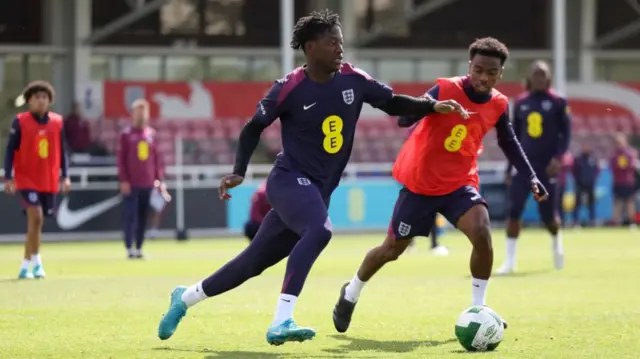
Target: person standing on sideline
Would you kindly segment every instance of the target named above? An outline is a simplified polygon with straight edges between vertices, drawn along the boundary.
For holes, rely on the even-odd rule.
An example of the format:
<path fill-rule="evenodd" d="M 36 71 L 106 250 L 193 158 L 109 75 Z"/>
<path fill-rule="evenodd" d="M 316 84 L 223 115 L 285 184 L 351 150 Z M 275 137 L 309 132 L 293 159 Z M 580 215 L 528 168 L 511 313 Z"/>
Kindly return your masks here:
<path fill-rule="evenodd" d="M 594 226 L 596 221 L 595 210 L 595 191 L 596 181 L 599 174 L 599 168 L 598 159 L 587 142 L 582 143 L 582 151 L 575 159 L 573 170 L 573 174 L 575 182 L 575 208 L 573 214 L 573 222 L 574 226 L 580 226 L 579 216 L 580 210 L 583 203 L 583 198 L 586 197 L 589 215 L 589 226 Z"/>
<path fill-rule="evenodd" d="M 271 209 L 271 206 L 267 198 L 266 185 L 266 180 L 255 191 L 251 198 L 251 203 L 248 221 L 244 224 L 244 236 L 250 241 L 252 241 L 265 218 L 267 214 Z"/>
<path fill-rule="evenodd" d="M 142 249 L 150 207 L 150 201 L 152 190 L 156 187 L 163 193 L 167 195 L 166 186 L 163 181 L 164 177 L 162 162 L 158 152 L 155 139 L 156 131 L 148 125 L 149 119 L 149 102 L 143 99 L 137 99 L 132 106 L 132 125 L 125 128 L 120 134 L 117 158 L 120 192 L 124 198 L 123 223 L 124 239 L 129 259 L 143 258 Z M 135 249 L 132 248 L 135 238 Z"/>
<path fill-rule="evenodd" d="M 635 195 L 636 191 L 635 186 L 635 175 L 636 168 L 637 152 L 628 144 L 628 140 L 625 134 L 621 133 L 616 136 L 617 149 L 610 161 L 610 167 L 612 171 L 613 179 L 614 209 L 613 221 L 615 225 L 624 225 L 622 224 L 632 225 L 635 221 Z M 626 218 L 623 220 L 623 207 L 626 212 Z"/>

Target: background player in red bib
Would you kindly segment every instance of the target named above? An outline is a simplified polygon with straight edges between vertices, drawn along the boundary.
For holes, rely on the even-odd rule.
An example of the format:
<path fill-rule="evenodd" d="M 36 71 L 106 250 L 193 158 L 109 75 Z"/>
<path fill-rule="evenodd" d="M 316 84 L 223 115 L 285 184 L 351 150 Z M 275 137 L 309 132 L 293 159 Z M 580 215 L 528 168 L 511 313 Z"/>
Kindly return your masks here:
<path fill-rule="evenodd" d="M 421 119 L 417 117 L 400 117 L 398 121 L 400 126 L 409 126 L 419 120 L 418 126 L 404 145 L 394 165 L 392 176 L 403 185 L 396 203 L 386 239 L 381 245 L 369 251 L 353 279 L 342 287 L 333 315 L 335 328 L 342 333 L 348 329 L 354 309 L 364 285 L 381 268 L 388 262 L 395 260 L 405 251 L 413 237 L 427 235 L 434 224 L 436 214 L 440 213 L 468 237 L 473 246 L 470 262 L 472 278 L 472 305 L 485 306 L 487 284 L 492 271 L 493 253 L 490 223 L 486 202 L 479 193 L 479 183 L 477 159 L 481 150 L 483 137 L 492 128 L 496 129 L 500 146 L 509 159 L 519 171 L 528 175 L 530 187 L 537 200 L 544 200 L 547 194 L 545 188 L 540 184 L 513 131 L 508 116 L 508 98 L 493 88 L 501 76 L 508 53 L 506 46 L 492 37 L 476 40 L 469 48 L 470 58 L 468 76 L 438 80 L 437 85 L 428 91 L 427 95 L 439 100 L 454 100 L 468 110 L 470 115 L 468 120 L 457 114 L 446 115 L 431 114 Z"/>
<path fill-rule="evenodd" d="M 24 205 L 28 223 L 26 236 L 24 258 L 19 274 L 19 279 L 44 278 L 45 273 L 40 254 L 40 245 L 44 216 L 53 215 L 61 176 L 63 180 L 62 192 L 67 194 L 70 189 L 70 182 L 67 176 L 67 161 L 64 143 L 63 120 L 61 115 L 49 111 L 49 107 L 54 101 L 54 89 L 48 82 L 36 81 L 29 84 L 23 92 L 23 97 L 29 108 L 28 112 L 19 113 L 13 121 L 5 157 L 5 192 L 11 194 L 18 192 Z M 30 264 L 33 269 L 29 271 Z"/>

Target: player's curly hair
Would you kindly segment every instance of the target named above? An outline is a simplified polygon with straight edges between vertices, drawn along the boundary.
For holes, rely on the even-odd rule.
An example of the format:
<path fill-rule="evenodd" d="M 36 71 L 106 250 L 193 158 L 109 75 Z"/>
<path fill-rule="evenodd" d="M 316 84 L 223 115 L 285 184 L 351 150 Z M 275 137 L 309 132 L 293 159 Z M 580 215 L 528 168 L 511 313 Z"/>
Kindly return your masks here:
<path fill-rule="evenodd" d="M 308 16 L 300 18 L 294 26 L 292 39 L 289 45 L 295 50 L 302 49 L 304 52 L 304 46 L 307 42 L 315 40 L 322 34 L 337 26 L 341 27 L 338 14 L 337 14 L 327 9 L 319 12 L 314 11 Z"/>
<path fill-rule="evenodd" d="M 486 38 L 476 39 L 469 47 L 469 52 L 470 60 L 474 58 L 475 55 L 479 55 L 492 57 L 499 58 L 502 66 L 505 63 L 509 56 L 509 52 L 507 46 L 503 43 L 496 39 L 491 37 L 484 37 Z"/>
<path fill-rule="evenodd" d="M 28 84 L 23 91 L 22 95 L 25 102 L 28 102 L 31 97 L 36 94 L 43 92 L 47 94 L 51 103 L 53 103 L 55 99 L 55 91 L 53 87 L 50 83 L 46 81 L 38 80 L 39 81 L 34 81 Z"/>

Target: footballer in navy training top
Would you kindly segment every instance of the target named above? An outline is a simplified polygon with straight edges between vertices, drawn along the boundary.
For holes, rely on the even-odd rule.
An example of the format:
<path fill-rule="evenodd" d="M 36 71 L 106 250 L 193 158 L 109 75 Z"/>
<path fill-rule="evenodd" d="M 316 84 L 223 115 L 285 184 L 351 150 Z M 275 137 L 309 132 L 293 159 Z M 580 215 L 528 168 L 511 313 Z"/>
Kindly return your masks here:
<path fill-rule="evenodd" d="M 526 80 L 526 92 L 517 98 L 514 104 L 512 118 L 514 130 L 532 166 L 549 193 L 548 201 L 538 202 L 538 210 L 542 221 L 551 235 L 554 263 L 556 269 L 560 270 L 565 266 L 558 211 L 561 200 L 558 196 L 557 177 L 560 173 L 562 157 L 568 149 L 571 137 L 570 111 L 566 99 L 560 96 L 551 89 L 552 76 L 548 64 L 542 61 L 537 61 L 532 64 L 530 73 Z M 521 217 L 529 195 L 528 180 L 525 175 L 518 173 L 511 178 L 511 164 L 508 165 L 506 176 L 507 182 L 510 186 L 509 191 L 510 204 L 507 225 L 506 261 L 496 274 L 508 274 L 515 269 L 516 242 L 521 230 Z"/>
<path fill-rule="evenodd" d="M 242 183 L 250 159 L 265 128 L 278 118 L 281 122 L 283 151 L 279 154 L 267 181 L 267 196 L 272 209 L 266 216 L 253 240 L 245 250 L 209 277 L 189 287 L 177 287 L 173 292 L 171 306 L 159 326 L 158 334 L 161 339 L 168 339 L 175 331 L 187 309 L 206 298 L 216 296 L 234 288 L 285 258 L 289 257 L 274 319 L 267 331 L 266 340 L 270 345 L 279 345 L 289 341 L 303 341 L 313 338 L 316 333 L 313 328 L 299 326 L 292 320 L 295 304 L 313 264 L 331 238 L 332 230 L 328 212 L 329 198 L 339 181 L 350 156 L 357 123 L 364 101 L 391 115 L 426 115 L 432 112 L 447 113 L 455 111 L 468 118 L 467 112 L 453 100 L 442 101 L 394 94 L 390 88 L 349 64 L 343 62 L 343 43 L 341 26 L 337 15 L 327 10 L 298 19 L 293 31 L 292 48 L 304 51 L 307 65 L 296 69 L 275 83 L 258 105 L 255 115 L 243 128 L 240 134 L 233 174 L 223 177 L 220 186 L 220 197 L 225 200 L 231 197 L 228 190 Z"/>

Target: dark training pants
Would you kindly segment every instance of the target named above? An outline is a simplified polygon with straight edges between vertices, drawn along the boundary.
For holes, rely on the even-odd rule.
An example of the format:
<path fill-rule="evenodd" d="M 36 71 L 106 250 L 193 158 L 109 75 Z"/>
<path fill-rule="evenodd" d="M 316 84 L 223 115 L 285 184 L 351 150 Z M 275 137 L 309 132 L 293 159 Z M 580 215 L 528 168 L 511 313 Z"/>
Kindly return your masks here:
<path fill-rule="evenodd" d="M 573 214 L 574 219 L 574 223 L 578 223 L 579 219 L 579 213 L 581 208 L 583 204 L 583 196 L 587 196 L 587 203 L 589 215 L 589 219 L 592 224 L 595 222 L 595 186 L 584 187 L 582 186 L 577 186 L 575 193 L 575 208 Z"/>
<path fill-rule="evenodd" d="M 268 213 L 254 238 L 244 251 L 202 282 L 203 291 L 209 297 L 221 294 L 236 287 L 289 256 L 286 270 L 282 293 L 297 296 L 301 293 L 304 283 L 315 261 L 331 239 L 331 225 L 328 215 L 328 200 L 322 197 L 317 187 L 310 182 L 304 175 L 279 168 L 274 168 L 267 179 L 267 197 L 273 209 Z"/>
<path fill-rule="evenodd" d="M 249 221 L 245 223 L 244 230 L 244 234 L 246 238 L 250 241 L 252 241 L 259 229 L 261 224 L 260 222 L 250 221 Z"/>
<path fill-rule="evenodd" d="M 144 241 L 148 217 L 150 209 L 150 196 L 153 188 L 132 188 L 130 194 L 124 197 L 123 204 L 123 224 L 125 245 L 127 249 L 131 248 L 135 238 L 136 249 L 141 249 Z"/>

